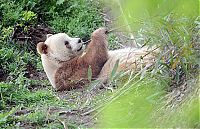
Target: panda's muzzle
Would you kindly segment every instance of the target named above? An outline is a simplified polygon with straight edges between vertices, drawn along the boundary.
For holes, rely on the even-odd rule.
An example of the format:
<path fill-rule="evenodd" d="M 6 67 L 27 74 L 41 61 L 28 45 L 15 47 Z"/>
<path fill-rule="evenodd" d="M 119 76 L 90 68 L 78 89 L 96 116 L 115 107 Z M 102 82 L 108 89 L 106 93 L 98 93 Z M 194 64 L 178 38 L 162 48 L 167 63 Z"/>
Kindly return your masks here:
<path fill-rule="evenodd" d="M 83 44 L 82 46 L 76 51 L 81 51 L 83 47 Z"/>

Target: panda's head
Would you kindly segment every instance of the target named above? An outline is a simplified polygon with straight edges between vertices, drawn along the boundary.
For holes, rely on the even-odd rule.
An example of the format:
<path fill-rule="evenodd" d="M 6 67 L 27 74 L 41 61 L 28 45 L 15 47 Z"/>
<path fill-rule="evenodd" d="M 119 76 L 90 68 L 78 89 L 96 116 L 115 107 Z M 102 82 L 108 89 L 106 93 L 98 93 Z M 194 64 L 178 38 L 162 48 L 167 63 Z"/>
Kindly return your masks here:
<path fill-rule="evenodd" d="M 83 43 L 80 38 L 73 38 L 68 36 L 67 34 L 63 33 L 59 33 L 57 34 L 53 34 L 55 35 L 49 34 L 48 33 L 47 38 L 45 42 L 41 42 L 37 44 L 37 50 L 40 55 L 44 54 L 51 57 L 51 58 L 55 58 L 57 60 L 62 61 L 66 61 L 71 59 L 81 54 L 85 48 L 85 47 Z"/>

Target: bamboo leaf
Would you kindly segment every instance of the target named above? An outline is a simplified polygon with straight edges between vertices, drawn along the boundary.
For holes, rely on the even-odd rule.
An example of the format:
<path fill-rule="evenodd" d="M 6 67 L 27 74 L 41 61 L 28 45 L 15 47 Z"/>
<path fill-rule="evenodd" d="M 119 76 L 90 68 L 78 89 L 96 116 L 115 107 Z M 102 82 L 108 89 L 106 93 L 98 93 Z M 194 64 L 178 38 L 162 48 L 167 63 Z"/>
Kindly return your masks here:
<path fill-rule="evenodd" d="M 145 77 L 146 73 L 146 70 L 148 69 L 144 68 L 141 73 L 140 80 L 141 80 Z"/>
<path fill-rule="evenodd" d="M 92 71 L 91 66 L 89 66 L 88 71 L 88 79 L 90 83 L 92 79 Z"/>
<path fill-rule="evenodd" d="M 115 64 L 111 72 L 109 80 L 110 79 L 111 81 L 114 77 L 117 71 L 119 64 L 119 59 L 118 59 Z"/>

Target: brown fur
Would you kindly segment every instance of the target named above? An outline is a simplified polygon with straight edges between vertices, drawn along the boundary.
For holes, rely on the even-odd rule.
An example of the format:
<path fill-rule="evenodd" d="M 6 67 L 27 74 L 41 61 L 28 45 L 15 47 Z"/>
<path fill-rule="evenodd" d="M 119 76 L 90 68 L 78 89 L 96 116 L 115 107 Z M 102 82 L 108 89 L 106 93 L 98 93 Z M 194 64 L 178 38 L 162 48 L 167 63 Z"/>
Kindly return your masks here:
<path fill-rule="evenodd" d="M 43 43 L 45 42 L 39 42 L 37 45 L 37 50 L 39 54 L 47 54 L 47 48 L 48 48 L 46 44 Z"/>
<path fill-rule="evenodd" d="M 92 78 L 97 78 L 101 70 L 108 58 L 107 42 L 107 38 L 106 31 L 104 28 L 100 28 L 92 33 L 91 40 L 86 50 L 86 51 L 87 52 L 80 56 L 78 56 L 68 61 L 64 62 L 61 63 L 61 67 L 59 67 L 55 74 L 55 84 L 57 89 L 60 90 L 68 90 L 72 88 L 75 88 L 79 86 L 83 86 L 89 82 L 88 79 L 88 70 L 89 66 L 91 66 L 92 72 Z"/>

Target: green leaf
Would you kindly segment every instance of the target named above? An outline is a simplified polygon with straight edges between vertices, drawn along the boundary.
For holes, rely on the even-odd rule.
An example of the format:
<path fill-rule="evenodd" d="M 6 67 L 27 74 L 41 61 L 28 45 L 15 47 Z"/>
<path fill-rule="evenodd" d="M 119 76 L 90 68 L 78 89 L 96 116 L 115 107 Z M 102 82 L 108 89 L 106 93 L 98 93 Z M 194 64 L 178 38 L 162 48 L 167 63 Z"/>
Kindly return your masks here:
<path fill-rule="evenodd" d="M 109 80 L 110 79 L 111 81 L 114 77 L 117 71 L 119 64 L 119 59 L 118 59 L 115 64 L 111 72 Z"/>
<path fill-rule="evenodd" d="M 65 0 L 58 0 L 56 3 L 56 5 L 60 5 L 64 3 Z"/>
<path fill-rule="evenodd" d="M 18 107 L 12 108 L 13 109 L 8 112 L 4 113 L 0 113 L 0 124 L 1 124 L 7 121 L 7 119 L 10 115 L 14 114 L 19 107 L 20 106 L 16 106 Z"/>
<path fill-rule="evenodd" d="M 91 66 L 89 66 L 88 71 L 88 79 L 91 83 L 92 77 L 92 71 Z"/>

